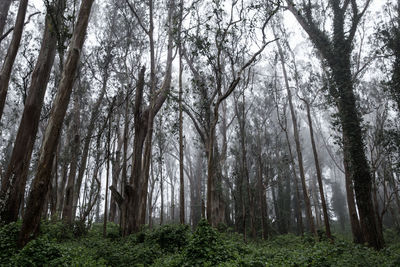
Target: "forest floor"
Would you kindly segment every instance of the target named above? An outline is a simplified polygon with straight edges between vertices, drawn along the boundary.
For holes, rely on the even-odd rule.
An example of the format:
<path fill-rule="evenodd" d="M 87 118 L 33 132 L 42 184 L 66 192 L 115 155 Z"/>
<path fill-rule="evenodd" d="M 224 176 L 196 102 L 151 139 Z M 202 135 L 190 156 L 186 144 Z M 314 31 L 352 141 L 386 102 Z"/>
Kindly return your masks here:
<path fill-rule="evenodd" d="M 60 222 L 54 223 L 46 222 L 42 223 L 41 232 L 38 238 L 30 242 L 21 250 L 17 250 L 16 243 L 20 223 L 14 223 L 0 228 L 0 266 L 174 266 L 302 266 L 400 266 L 400 238 L 399 233 L 389 229 L 385 231 L 386 247 L 379 252 L 361 245 L 356 245 L 341 236 L 335 236 L 334 242 L 330 242 L 322 237 L 317 243 L 309 234 L 302 237 L 290 234 L 275 236 L 266 241 L 243 242 L 243 236 L 226 230 L 220 233 L 209 226 L 206 221 L 202 221 L 193 233 L 188 226 L 176 225 L 165 225 L 153 230 L 145 229 L 139 233 L 124 238 L 120 238 L 118 225 L 112 224 L 108 225 L 106 239 L 102 235 L 102 225 L 94 224 L 88 231 L 84 224 L 76 224 L 72 227 L 67 227 Z"/>

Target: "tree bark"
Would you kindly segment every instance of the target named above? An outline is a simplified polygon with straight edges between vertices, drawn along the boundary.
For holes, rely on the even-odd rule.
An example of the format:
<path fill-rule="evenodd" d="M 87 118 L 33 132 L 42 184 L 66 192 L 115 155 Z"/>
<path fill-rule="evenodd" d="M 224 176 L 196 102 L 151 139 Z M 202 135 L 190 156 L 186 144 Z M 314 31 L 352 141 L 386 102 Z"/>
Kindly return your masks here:
<path fill-rule="evenodd" d="M 301 181 L 304 201 L 305 203 L 306 215 L 310 230 L 316 237 L 317 234 L 312 213 L 310 199 L 308 194 L 303 163 L 303 158 L 301 149 L 299 133 L 297 125 L 297 121 L 292 99 L 291 91 L 289 85 L 286 69 L 285 65 L 283 52 L 279 41 L 275 43 L 277 43 L 278 51 L 280 58 L 285 85 L 287 91 L 291 115 L 295 140 L 296 148 L 298 159 L 298 163 Z"/>
<path fill-rule="evenodd" d="M 362 244 L 364 241 L 364 237 L 361 230 L 354 198 L 353 185 L 349 168 L 348 163 L 349 165 L 348 160 L 346 155 L 344 155 L 344 161 L 343 159 L 345 174 L 345 184 L 346 188 L 347 202 L 351 227 L 352 230 L 353 240 L 356 243 Z"/>
<path fill-rule="evenodd" d="M 32 183 L 32 189 L 29 196 L 26 210 L 22 225 L 21 231 L 19 237 L 19 244 L 22 248 L 28 242 L 32 234 L 35 236 L 38 233 L 40 221 L 40 211 L 42 210 L 45 197 L 51 175 L 51 168 L 61 129 L 70 98 L 82 48 L 84 42 L 91 9 L 94 0 L 83 0 L 80 9 L 77 21 L 72 38 L 61 81 L 52 108 L 48 124 L 46 129 L 42 146 L 36 175 Z"/>
<path fill-rule="evenodd" d="M 317 176 L 319 190 L 321 201 L 323 211 L 324 221 L 325 228 L 327 237 L 332 240 L 332 238 L 329 221 L 328 211 L 324 193 L 322 178 L 322 173 L 320 167 L 319 159 L 317 150 L 315 142 L 313 128 L 313 124 L 311 116 L 310 105 L 305 99 L 302 99 L 306 106 L 307 116 L 309 125 L 310 137 L 311 141 L 314 160 Z"/>
<path fill-rule="evenodd" d="M 71 159 L 70 164 L 70 169 L 68 177 L 67 186 L 65 192 L 65 200 L 62 217 L 63 221 L 68 224 L 72 224 L 74 219 L 73 210 L 73 204 L 74 188 L 76 175 L 78 164 L 78 160 L 80 144 L 80 136 L 79 132 L 80 124 L 80 107 L 79 102 L 78 89 L 76 89 L 74 99 L 73 117 L 72 128 L 72 133 L 71 134 L 73 137 L 71 148 L 70 159 Z"/>
<path fill-rule="evenodd" d="M 184 150 L 183 145 L 183 130 L 182 97 L 183 92 L 182 77 L 183 68 L 182 65 L 182 55 L 180 49 L 179 66 L 179 160 L 180 182 L 180 223 L 183 224 L 185 223 L 185 206 L 184 183 L 184 177 L 183 168 L 184 170 L 183 154 Z M 181 12 L 182 14 L 182 9 Z"/>
<path fill-rule="evenodd" d="M 55 6 L 55 12 L 57 12 L 57 21 L 53 21 L 47 13 L 44 33 L 43 35 L 41 49 L 33 72 L 30 86 L 28 96 L 25 102 L 25 105 L 14 146 L 10 162 L 2 182 L 1 201 L 4 205 L 0 209 L 0 221 L 7 223 L 17 220 L 19 210 L 25 194 L 25 187 L 32 153 L 35 141 L 39 123 L 41 110 L 43 103 L 47 85 L 54 60 L 57 44 L 57 34 L 54 30 L 56 25 L 61 25 L 63 14 L 65 7 L 64 0 L 59 0 Z"/>
<path fill-rule="evenodd" d="M 110 149 L 111 139 L 111 131 L 112 111 L 112 104 L 109 108 L 108 125 L 107 140 L 106 144 L 107 146 L 106 151 L 107 155 L 106 156 L 106 177 L 105 196 L 104 207 L 103 228 L 103 238 L 105 238 L 107 233 L 107 225 L 108 205 L 108 193 L 109 187 L 108 189 L 109 182 L 109 178 L 110 170 L 109 172 L 110 166 L 110 159 L 111 153 Z"/>
<path fill-rule="evenodd" d="M 330 7 L 333 13 L 332 32 L 331 37 L 325 32 L 320 29 L 312 16 L 312 8 L 314 8 L 310 3 L 302 5 L 305 12 L 305 17 L 297 10 L 291 0 L 286 0 L 289 9 L 301 26 L 307 33 L 311 40 L 331 69 L 334 85 L 330 87 L 330 93 L 335 100 L 338 110 L 343 133 L 345 137 L 343 141 L 344 149 L 354 184 L 354 187 L 360 219 L 360 224 L 362 232 L 368 245 L 377 249 L 383 248 L 384 242 L 378 233 L 371 194 L 372 180 L 369 167 L 365 153 L 361 125 L 361 120 L 357 108 L 354 90 L 353 78 L 351 74 L 351 55 L 353 47 L 353 42 L 359 22 L 365 13 L 371 1 L 367 1 L 360 12 L 357 1 L 346 1 L 330 0 Z M 345 31 L 346 16 L 350 16 L 350 29 Z"/>
<path fill-rule="evenodd" d="M 0 75 L 0 120 L 1 120 L 3 113 L 7 94 L 9 83 L 14 62 L 18 52 L 23 31 L 26 12 L 28 4 L 28 0 L 21 0 L 19 6 L 12 38 L 11 42 L 7 51 L 7 54 L 2 67 Z"/>
<path fill-rule="evenodd" d="M 2 0 L 0 3 L 0 36 L 3 34 L 7 19 L 10 6 L 13 0 Z"/>

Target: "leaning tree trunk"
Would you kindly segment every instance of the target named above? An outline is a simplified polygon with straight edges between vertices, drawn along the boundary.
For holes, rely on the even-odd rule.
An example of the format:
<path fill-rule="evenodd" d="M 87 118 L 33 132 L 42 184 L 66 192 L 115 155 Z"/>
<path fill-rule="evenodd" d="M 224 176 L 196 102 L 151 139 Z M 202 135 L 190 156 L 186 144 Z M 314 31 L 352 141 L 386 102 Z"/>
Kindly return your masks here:
<path fill-rule="evenodd" d="M 62 220 L 68 224 L 72 223 L 74 219 L 73 210 L 73 204 L 74 188 L 76 175 L 78 164 L 78 157 L 80 145 L 80 137 L 79 133 L 80 123 L 80 108 L 79 103 L 78 88 L 75 93 L 73 116 L 72 136 L 73 137 L 71 149 L 71 156 L 70 169 L 68 177 L 67 186 L 65 192 L 65 203 L 63 209 Z"/>
<path fill-rule="evenodd" d="M 378 234 L 373 204 L 371 196 L 372 180 L 364 150 L 364 146 L 362 136 L 361 123 L 356 108 L 355 97 L 352 88 L 352 82 L 350 74 L 350 61 L 344 70 L 341 68 L 335 71 L 336 83 L 340 89 L 338 90 L 341 92 L 338 106 L 339 114 L 341 120 L 344 138 L 344 150 L 348 155 L 350 171 L 354 182 L 354 188 L 360 219 L 360 224 L 363 235 L 370 246 L 380 249 L 384 246 L 383 240 Z"/>
<path fill-rule="evenodd" d="M 327 237 L 330 239 L 332 239 L 327 206 L 325 198 L 323 185 L 322 178 L 322 172 L 320 167 L 318 154 L 315 142 L 313 128 L 312 120 L 311 115 L 310 105 L 304 98 L 303 102 L 305 103 L 307 112 L 307 116 L 309 125 L 310 136 L 312 147 L 313 154 L 314 158 L 315 168 L 316 168 L 318 184 L 321 201 L 323 211 L 324 221 L 325 228 Z"/>
<path fill-rule="evenodd" d="M 15 25 L 11 42 L 7 51 L 7 54 L 2 67 L 0 75 L 0 120 L 1 120 L 4 109 L 9 83 L 14 62 L 18 52 L 22 35 L 24 26 L 24 22 L 27 8 L 28 4 L 28 0 L 21 0 L 18 11 Z"/>
<path fill-rule="evenodd" d="M 75 74 L 78 66 L 79 60 L 85 37 L 91 9 L 94 0 L 83 0 L 80 9 L 77 21 L 72 38 L 62 77 L 55 100 L 53 104 L 49 121 L 45 133 L 38 164 L 37 173 L 32 183 L 31 190 L 28 200 L 26 212 L 23 221 L 18 242 L 20 246 L 24 246 L 28 242 L 32 235 L 37 235 L 40 223 L 40 215 L 44 202 L 44 197 L 46 194 L 51 176 L 52 165 L 66 111 L 68 106 L 75 78 Z"/>
<path fill-rule="evenodd" d="M 19 210 L 25 194 L 25 187 L 32 153 L 35 141 L 39 123 L 41 110 L 43 103 L 47 85 L 54 60 L 57 44 L 57 34 L 54 30 L 55 24 L 60 25 L 62 22 L 62 15 L 65 9 L 64 0 L 59 0 L 56 5 L 54 10 L 57 12 L 56 21 L 50 18 L 50 14 L 47 15 L 41 48 L 33 73 L 29 90 L 14 146 L 10 162 L 2 182 L 1 200 L 4 206 L 0 207 L 0 221 L 7 223 L 17 220 Z"/>
<path fill-rule="evenodd" d="M 6 25 L 7 18 L 8 16 L 9 10 L 11 3 L 14 0 L 3 0 L 1 1 L 0 2 L 0 36 L 3 34 L 5 25 Z"/>

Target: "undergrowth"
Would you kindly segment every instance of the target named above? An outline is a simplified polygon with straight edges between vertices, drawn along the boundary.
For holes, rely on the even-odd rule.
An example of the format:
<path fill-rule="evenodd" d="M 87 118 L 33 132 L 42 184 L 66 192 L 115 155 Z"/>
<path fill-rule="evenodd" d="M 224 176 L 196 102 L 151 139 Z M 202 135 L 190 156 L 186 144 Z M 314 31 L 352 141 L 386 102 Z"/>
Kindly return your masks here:
<path fill-rule="evenodd" d="M 194 232 L 190 231 L 189 227 L 184 225 L 165 225 L 152 230 L 145 228 L 140 232 L 123 238 L 120 235 L 118 225 L 110 223 L 107 229 L 107 238 L 102 237 L 102 225 L 93 225 L 89 230 L 84 224 L 76 223 L 69 227 L 60 222 L 42 222 L 41 233 L 37 239 L 31 241 L 21 250 L 17 249 L 16 242 L 20 226 L 19 222 L 0 227 L 0 266 L 157 266 L 161 267 L 186 266 L 242 266 L 246 267 L 271 266 L 400 266 L 400 240 L 399 233 L 393 230 L 386 230 L 385 235 L 387 247 L 380 251 L 376 251 L 361 245 L 356 245 L 337 235 L 333 243 L 323 239 L 317 243 L 308 235 L 301 237 L 290 234 L 277 236 L 266 241 L 244 243 L 241 235 L 226 231 L 221 232 L 209 226 L 206 221 L 202 220 Z"/>

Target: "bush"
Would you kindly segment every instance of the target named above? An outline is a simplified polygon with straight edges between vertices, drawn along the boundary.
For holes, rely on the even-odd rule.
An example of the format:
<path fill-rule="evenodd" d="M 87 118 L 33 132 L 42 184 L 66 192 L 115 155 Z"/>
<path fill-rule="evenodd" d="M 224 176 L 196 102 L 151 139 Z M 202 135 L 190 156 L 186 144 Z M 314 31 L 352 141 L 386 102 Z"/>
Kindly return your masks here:
<path fill-rule="evenodd" d="M 154 243 L 158 244 L 159 247 L 165 252 L 172 253 L 182 249 L 188 244 L 189 240 L 189 226 L 177 224 L 178 225 L 164 225 L 152 231 L 148 231 L 148 233 L 145 238 L 145 242 Z"/>
<path fill-rule="evenodd" d="M 6 225 L 0 228 L 0 266 L 2 266 L 9 265 L 10 259 L 12 256 L 18 252 L 17 243 L 18 236 L 21 226 L 21 222 L 15 222 Z"/>
<path fill-rule="evenodd" d="M 208 224 L 208 222 L 203 218 L 199 223 L 196 230 L 185 251 L 184 266 L 214 266 L 233 258 L 233 256 L 231 252 L 224 243 L 218 232 Z"/>
<path fill-rule="evenodd" d="M 58 242 L 69 240 L 72 240 L 74 237 L 74 235 L 71 227 L 67 225 L 62 221 L 58 221 L 54 222 L 50 221 L 43 221 L 42 223 L 41 221 L 40 231 L 42 235 L 46 235 L 49 239 L 54 240 Z"/>
<path fill-rule="evenodd" d="M 11 266 L 34 266 L 55 265 L 51 263 L 52 261 L 62 257 L 62 254 L 59 248 L 55 244 L 51 242 L 45 237 L 41 237 L 31 241 L 17 254 L 11 259 Z"/>

